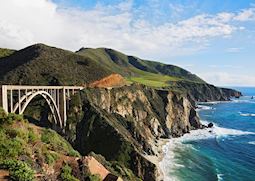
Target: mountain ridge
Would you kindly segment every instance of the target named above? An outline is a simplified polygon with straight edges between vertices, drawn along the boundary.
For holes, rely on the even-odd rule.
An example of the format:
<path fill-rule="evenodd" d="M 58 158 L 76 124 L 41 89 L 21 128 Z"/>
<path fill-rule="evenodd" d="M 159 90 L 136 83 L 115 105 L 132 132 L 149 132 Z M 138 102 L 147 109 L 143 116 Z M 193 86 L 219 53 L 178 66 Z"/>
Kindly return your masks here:
<path fill-rule="evenodd" d="M 159 89 L 170 89 L 174 91 L 182 92 L 185 94 L 189 94 L 197 100 L 201 101 L 198 97 L 203 97 L 202 101 L 209 101 L 216 97 L 218 101 L 223 100 L 228 100 L 227 93 L 238 98 L 242 93 L 229 89 L 224 89 L 213 86 L 209 84 L 194 74 L 184 69 L 177 66 L 153 61 L 144 60 L 134 56 L 126 55 L 121 52 L 107 48 L 82 48 L 78 51 L 74 52 L 42 44 L 34 44 L 23 49 L 12 52 L 10 55 L 0 58 L 0 84 L 7 84 L 41 85 L 87 85 L 93 82 L 101 80 L 109 75 L 117 73 L 124 77 L 128 83 L 136 83 L 143 84 L 147 86 Z M 218 94 L 215 96 L 211 95 L 205 96 L 203 91 L 208 91 L 212 94 Z"/>

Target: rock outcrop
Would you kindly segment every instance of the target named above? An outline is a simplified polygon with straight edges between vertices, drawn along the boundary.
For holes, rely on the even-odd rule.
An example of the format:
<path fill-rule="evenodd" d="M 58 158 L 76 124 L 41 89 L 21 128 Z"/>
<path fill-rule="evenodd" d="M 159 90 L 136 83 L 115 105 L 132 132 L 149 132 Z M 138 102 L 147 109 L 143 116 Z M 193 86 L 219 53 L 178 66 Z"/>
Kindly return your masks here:
<path fill-rule="evenodd" d="M 189 132 L 190 130 L 200 128 L 201 125 L 194 107 L 186 96 L 166 90 L 157 90 L 140 85 L 132 85 L 109 89 L 97 89 L 89 88 L 81 92 L 81 98 L 83 113 L 83 119 L 77 120 L 75 144 L 76 149 L 84 156 L 92 151 L 102 155 L 109 161 L 116 161 L 128 169 L 132 170 L 136 177 L 148 181 L 157 179 L 158 171 L 157 166 L 144 157 L 148 155 L 161 155 L 161 150 L 158 143 L 160 138 L 164 138 L 177 137 Z"/>
<path fill-rule="evenodd" d="M 181 90 L 189 95 L 190 98 L 196 101 L 200 102 L 219 101 L 226 101 L 230 100 L 231 97 L 238 97 L 242 96 L 242 93 L 238 91 L 231 89 L 225 88 L 221 88 L 205 83 L 198 83 L 186 82 L 188 81 L 183 82 L 179 81 L 180 82 L 174 82 L 172 86 L 176 89 Z"/>

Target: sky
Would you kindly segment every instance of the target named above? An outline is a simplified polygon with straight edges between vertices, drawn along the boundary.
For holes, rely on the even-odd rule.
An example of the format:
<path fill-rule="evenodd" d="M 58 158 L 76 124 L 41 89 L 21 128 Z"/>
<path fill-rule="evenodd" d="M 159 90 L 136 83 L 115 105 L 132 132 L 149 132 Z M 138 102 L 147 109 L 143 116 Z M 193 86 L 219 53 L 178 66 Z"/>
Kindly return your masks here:
<path fill-rule="evenodd" d="M 35 43 L 43 43 L 48 45 L 70 50 L 75 51 L 83 47 L 89 47 L 93 48 L 102 47 L 106 47 L 115 49 L 129 55 L 133 55 L 145 59 L 159 61 L 164 63 L 178 65 L 196 74 L 208 82 L 218 86 L 255 86 L 255 0 L 133 0 L 13 0 L 0 0 L 0 47 L 5 48 L 20 49 Z"/>

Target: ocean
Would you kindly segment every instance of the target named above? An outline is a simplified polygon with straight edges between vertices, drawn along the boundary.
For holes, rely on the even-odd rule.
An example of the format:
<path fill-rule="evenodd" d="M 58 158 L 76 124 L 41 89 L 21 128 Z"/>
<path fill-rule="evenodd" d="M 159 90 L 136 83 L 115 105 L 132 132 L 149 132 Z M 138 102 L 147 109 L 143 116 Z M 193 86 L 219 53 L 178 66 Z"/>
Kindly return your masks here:
<path fill-rule="evenodd" d="M 164 157 L 160 164 L 160 166 L 164 174 L 164 180 L 167 181 L 255 181 L 255 88 L 234 88 L 240 90 L 244 96 L 239 99 L 234 99 L 229 102 L 216 102 L 199 105 L 199 115 L 202 123 L 206 124 L 210 122 L 214 124 L 214 128 L 209 128 L 202 130 L 196 130 L 179 138 L 173 138 L 163 147 Z M 254 99 L 250 98 L 254 95 Z"/>

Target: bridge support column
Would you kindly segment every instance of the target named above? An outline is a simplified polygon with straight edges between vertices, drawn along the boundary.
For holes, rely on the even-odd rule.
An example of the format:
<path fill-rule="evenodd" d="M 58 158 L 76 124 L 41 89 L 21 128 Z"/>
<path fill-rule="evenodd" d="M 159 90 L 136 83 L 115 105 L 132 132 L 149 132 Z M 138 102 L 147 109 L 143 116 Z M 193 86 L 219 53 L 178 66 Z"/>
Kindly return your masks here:
<path fill-rule="evenodd" d="M 67 114 L 66 98 L 66 89 L 64 88 L 62 89 L 60 89 L 59 92 L 59 110 L 62 122 L 62 126 L 64 127 L 66 126 Z"/>
<path fill-rule="evenodd" d="M 3 109 L 7 112 L 8 112 L 8 100 L 7 87 L 4 85 L 2 85 L 0 91 L 0 106 L 4 108 Z"/>

